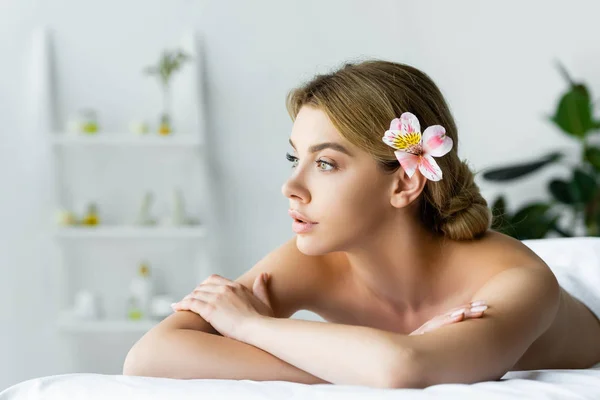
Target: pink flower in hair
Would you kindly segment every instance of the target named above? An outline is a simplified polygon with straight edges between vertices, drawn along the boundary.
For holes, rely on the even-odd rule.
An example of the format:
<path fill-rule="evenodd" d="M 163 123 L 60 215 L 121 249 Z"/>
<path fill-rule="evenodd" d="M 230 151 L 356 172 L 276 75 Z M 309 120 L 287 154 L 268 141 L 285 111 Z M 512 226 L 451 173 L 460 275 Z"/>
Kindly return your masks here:
<path fill-rule="evenodd" d="M 451 149 L 453 145 L 452 139 L 446 135 L 445 128 L 440 125 L 433 125 L 426 128 L 422 136 L 420 130 L 420 124 L 416 116 L 409 112 L 405 112 L 400 117 L 391 121 L 390 128 L 385 133 L 382 139 L 388 145 L 397 150 L 394 153 L 407 174 L 411 179 L 417 168 L 428 179 L 434 181 L 438 181 L 442 179 L 442 172 L 433 157 L 440 157 L 448 153 Z"/>

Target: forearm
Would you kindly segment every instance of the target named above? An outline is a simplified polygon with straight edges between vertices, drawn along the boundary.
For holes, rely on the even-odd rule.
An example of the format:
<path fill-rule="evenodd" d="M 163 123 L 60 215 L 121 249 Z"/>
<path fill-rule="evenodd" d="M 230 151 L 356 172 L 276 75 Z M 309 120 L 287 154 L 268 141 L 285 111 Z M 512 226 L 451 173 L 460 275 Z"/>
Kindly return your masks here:
<path fill-rule="evenodd" d="M 399 345 L 399 334 L 362 326 L 355 326 L 313 321 L 260 317 L 248 322 L 242 341 L 264 350 L 285 361 L 324 380 L 337 384 L 363 385 L 375 387 L 390 387 L 394 381 L 393 371 L 398 371 L 397 365 L 406 365 L 410 353 Z"/>
<path fill-rule="evenodd" d="M 124 375 L 136 375 L 188 379 L 202 378 L 207 379 L 245 379 L 261 381 L 268 380 L 279 380 L 310 384 L 323 383 L 327 382 L 291 365 L 260 349 L 233 339 L 194 330 L 182 329 L 164 329 L 145 336 L 130 351 L 125 362 L 123 371 Z"/>

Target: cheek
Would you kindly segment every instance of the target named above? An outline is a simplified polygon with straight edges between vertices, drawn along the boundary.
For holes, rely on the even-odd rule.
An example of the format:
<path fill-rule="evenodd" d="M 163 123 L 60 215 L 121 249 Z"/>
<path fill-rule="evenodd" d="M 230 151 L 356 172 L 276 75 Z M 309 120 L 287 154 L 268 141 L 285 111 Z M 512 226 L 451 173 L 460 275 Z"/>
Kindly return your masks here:
<path fill-rule="evenodd" d="M 344 185 L 337 185 L 330 189 L 331 196 L 328 197 L 328 202 L 324 216 L 325 228 L 329 234 L 338 237 L 346 235 L 353 236 L 362 232 L 365 233 L 370 232 L 374 226 L 378 226 L 388 213 L 391 206 L 385 195 L 383 188 L 375 182 L 366 182 L 363 180 L 358 180 L 353 182 L 349 182 Z"/>

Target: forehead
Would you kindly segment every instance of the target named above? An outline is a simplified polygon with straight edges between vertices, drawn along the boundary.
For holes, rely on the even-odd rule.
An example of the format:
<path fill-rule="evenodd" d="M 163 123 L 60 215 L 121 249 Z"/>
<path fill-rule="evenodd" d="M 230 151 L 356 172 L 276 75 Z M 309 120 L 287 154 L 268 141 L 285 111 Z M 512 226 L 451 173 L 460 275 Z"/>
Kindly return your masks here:
<path fill-rule="evenodd" d="M 330 120 L 326 113 L 316 107 L 303 106 L 298 113 L 294 122 L 291 135 L 291 139 L 295 144 L 302 143 L 306 145 L 317 142 L 328 141 L 342 142 L 345 144 L 349 144 L 340 134 Z"/>

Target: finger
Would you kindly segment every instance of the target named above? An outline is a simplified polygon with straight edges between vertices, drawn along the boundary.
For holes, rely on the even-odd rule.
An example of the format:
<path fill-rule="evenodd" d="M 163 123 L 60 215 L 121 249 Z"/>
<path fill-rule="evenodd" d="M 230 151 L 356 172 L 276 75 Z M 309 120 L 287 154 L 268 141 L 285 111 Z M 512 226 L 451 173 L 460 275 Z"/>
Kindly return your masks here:
<path fill-rule="evenodd" d="M 253 294 L 258 295 L 260 291 L 261 286 L 265 285 L 264 284 L 264 281 L 263 274 L 259 274 L 255 279 L 253 283 L 252 290 Z"/>
<path fill-rule="evenodd" d="M 194 291 L 194 292 L 184 297 L 179 303 L 183 302 L 188 300 L 195 299 L 201 300 L 205 302 L 214 302 L 216 299 L 216 293 L 213 293 L 205 291 Z"/>
<path fill-rule="evenodd" d="M 447 313 L 434 318 L 423 325 L 413 332 L 411 335 L 423 334 L 430 331 L 437 329 L 443 326 L 469 319 L 478 318 L 482 316 L 487 307 L 486 305 L 478 305 L 484 302 L 474 302 L 467 304 L 461 308 L 452 309 Z M 475 307 L 471 306 L 476 303 Z"/>
<path fill-rule="evenodd" d="M 451 314 L 445 315 L 438 318 L 434 319 L 428 323 L 424 330 L 427 331 L 434 330 L 446 325 L 461 321 L 465 318 L 465 309 L 460 309 Z"/>
<path fill-rule="evenodd" d="M 474 303 L 476 305 L 481 305 L 480 302 L 473 302 L 471 303 L 467 303 L 451 309 L 446 312 L 445 314 L 451 314 L 458 311 L 462 309 L 468 309 L 472 307 L 473 307 Z"/>
<path fill-rule="evenodd" d="M 192 311 L 200 315 L 204 310 L 208 303 L 199 299 L 193 298 L 183 300 L 179 302 L 172 305 L 172 309 L 175 311 L 182 311 L 187 310 Z"/>
<path fill-rule="evenodd" d="M 443 326 L 458 322 L 464 319 L 465 315 L 465 309 L 460 309 L 451 314 L 442 315 L 429 321 L 421 328 L 419 328 L 422 334 L 439 328 Z"/>
<path fill-rule="evenodd" d="M 257 284 L 257 283 L 260 284 L 265 285 L 267 284 L 270 277 L 270 274 L 268 273 L 260 273 L 255 279 L 254 283 Z"/>
<path fill-rule="evenodd" d="M 487 309 L 489 307 L 485 306 L 477 306 L 473 307 L 470 307 L 472 308 L 466 310 L 465 318 L 478 318 L 482 316 Z"/>
<path fill-rule="evenodd" d="M 449 316 L 443 316 L 441 317 L 437 317 L 433 319 L 428 321 L 412 333 L 410 334 L 413 335 L 419 335 L 439 328 L 447 323 L 452 322 L 452 321 L 445 322 L 449 319 Z"/>
<path fill-rule="evenodd" d="M 461 309 L 454 312 L 445 316 L 443 320 L 444 324 L 457 322 L 468 319 L 478 318 L 482 317 L 484 312 L 487 308 L 487 306 L 475 306 L 477 307 L 465 308 Z"/>
<path fill-rule="evenodd" d="M 253 294 L 262 302 L 269 307 L 271 307 L 268 291 L 267 284 L 269 274 L 263 273 L 258 276 L 255 280 L 253 286 Z"/>
<path fill-rule="evenodd" d="M 458 310 L 451 314 L 447 316 L 446 321 L 449 322 L 457 322 L 462 320 L 465 319 L 466 315 L 466 311 L 463 307 L 463 309 Z"/>
<path fill-rule="evenodd" d="M 231 289 L 226 289 L 232 286 L 226 285 L 221 285 L 206 283 L 208 284 L 203 284 L 194 289 L 188 296 L 192 295 L 195 293 L 205 292 L 216 293 L 221 293 Z"/>
<path fill-rule="evenodd" d="M 234 290 L 235 286 L 226 285 L 212 284 L 202 284 L 197 287 L 190 293 L 183 298 L 184 299 L 190 298 L 194 296 L 194 294 L 202 292 L 207 293 L 220 293 L 222 294 Z"/>
<path fill-rule="evenodd" d="M 468 303 L 458 307 L 449 310 L 443 315 L 450 315 L 464 309 L 465 310 L 469 310 L 476 307 L 487 307 L 486 302 L 484 301 L 473 301 L 475 302 Z M 468 316 L 472 313 L 467 311 L 467 316 Z M 479 312 L 476 309 L 475 312 Z"/>
<path fill-rule="evenodd" d="M 208 283 L 215 284 L 228 285 L 232 286 L 236 284 L 236 282 L 232 281 L 217 274 L 213 274 L 203 281 L 201 285 Z"/>

